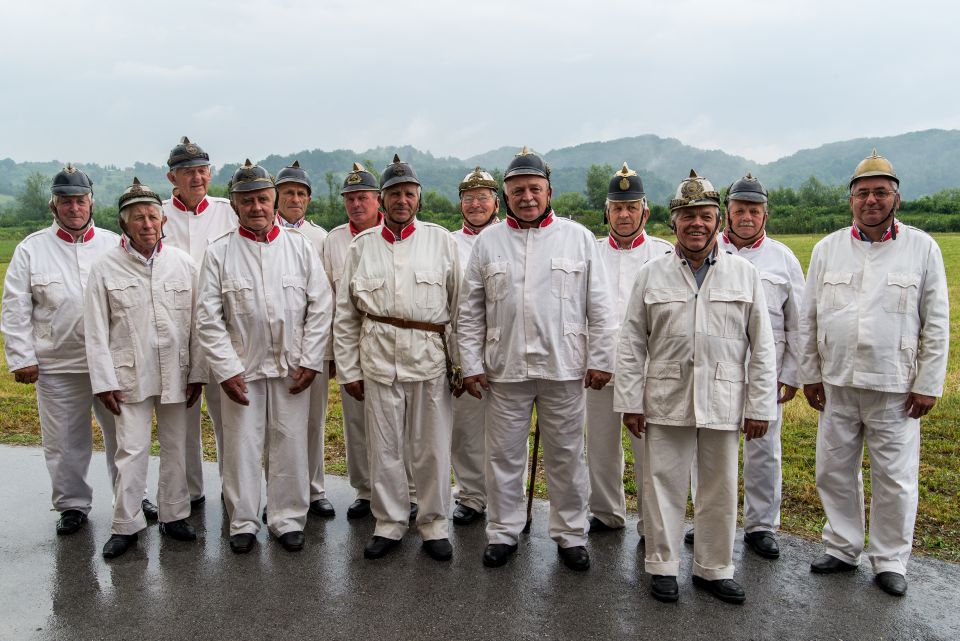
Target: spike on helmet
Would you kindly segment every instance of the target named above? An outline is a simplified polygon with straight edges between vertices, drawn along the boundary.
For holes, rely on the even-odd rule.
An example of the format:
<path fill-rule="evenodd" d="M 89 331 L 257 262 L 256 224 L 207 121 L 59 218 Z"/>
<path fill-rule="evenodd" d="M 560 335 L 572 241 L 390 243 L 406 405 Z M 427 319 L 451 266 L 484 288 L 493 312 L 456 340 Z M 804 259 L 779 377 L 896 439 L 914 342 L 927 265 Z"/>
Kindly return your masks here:
<path fill-rule="evenodd" d="M 298 183 L 307 187 L 308 194 L 312 195 L 312 183 L 306 171 L 301 168 L 298 160 L 296 160 L 289 166 L 285 167 L 279 171 L 274 184 L 278 187 L 283 183 L 292 182 Z"/>
<path fill-rule="evenodd" d="M 381 174 L 380 181 L 380 192 L 396 184 L 407 183 L 411 183 L 422 186 L 413 167 L 407 163 L 401 161 L 398 154 L 395 154 L 392 164 L 388 165 Z"/>
<path fill-rule="evenodd" d="M 118 202 L 118 211 L 137 203 L 150 203 L 158 206 L 162 206 L 162 201 L 159 195 L 151 190 L 148 186 L 142 184 L 137 177 L 134 177 L 133 182 L 120 196 Z"/>
<path fill-rule="evenodd" d="M 542 157 L 532 151 L 525 145 L 520 152 L 514 156 L 513 160 L 510 162 L 504 175 L 504 181 L 512 177 L 522 175 L 530 175 L 542 177 L 549 181 L 551 172 L 549 165 L 544 161 Z"/>
<path fill-rule="evenodd" d="M 636 171 L 629 168 L 627 162 L 624 162 L 622 168 L 615 173 L 611 179 L 608 187 L 607 200 L 619 202 L 642 200 L 645 196 L 642 181 Z"/>
<path fill-rule="evenodd" d="M 343 183 L 340 194 L 343 195 L 349 192 L 358 191 L 379 191 L 378 181 L 375 175 L 369 171 L 360 162 L 354 162 L 351 170 L 347 175 Z"/>
<path fill-rule="evenodd" d="M 484 188 L 490 189 L 496 192 L 499 186 L 495 178 L 488 172 L 477 166 L 472 172 L 468 173 L 460 183 L 458 189 L 460 195 L 462 196 L 463 192 L 471 189 Z"/>
<path fill-rule="evenodd" d="M 725 200 L 726 206 L 732 200 L 766 203 L 768 202 L 768 193 L 760 181 L 749 172 L 745 176 L 731 184 L 728 190 Z"/>
<path fill-rule="evenodd" d="M 188 167 L 210 165 L 209 155 L 198 146 L 190 141 L 188 137 L 183 136 L 180 141 L 170 152 L 167 162 L 167 164 L 171 170 Z"/>
<path fill-rule="evenodd" d="M 849 185 L 851 189 L 856 181 L 862 178 L 877 176 L 886 177 L 892 179 L 899 186 L 900 182 L 891 162 L 884 157 L 879 155 L 874 147 L 871 155 L 861 161 L 857 166 L 850 180 Z"/>
<path fill-rule="evenodd" d="M 671 211 L 687 207 L 702 205 L 714 205 L 719 207 L 721 203 L 720 195 L 714 188 L 711 182 L 705 178 L 698 176 L 695 170 L 691 169 L 690 175 L 679 184 L 674 198 L 670 202 L 669 207 Z"/>
<path fill-rule="evenodd" d="M 66 167 L 64 168 L 54 176 L 51 187 L 51 193 L 54 195 L 79 195 L 88 194 L 92 195 L 93 191 L 93 181 L 81 170 L 68 163 Z"/>
<path fill-rule="evenodd" d="M 247 192 L 270 188 L 275 188 L 274 180 L 267 170 L 260 166 L 252 163 L 249 159 L 246 159 L 245 164 L 236 170 L 228 184 L 229 193 Z"/>

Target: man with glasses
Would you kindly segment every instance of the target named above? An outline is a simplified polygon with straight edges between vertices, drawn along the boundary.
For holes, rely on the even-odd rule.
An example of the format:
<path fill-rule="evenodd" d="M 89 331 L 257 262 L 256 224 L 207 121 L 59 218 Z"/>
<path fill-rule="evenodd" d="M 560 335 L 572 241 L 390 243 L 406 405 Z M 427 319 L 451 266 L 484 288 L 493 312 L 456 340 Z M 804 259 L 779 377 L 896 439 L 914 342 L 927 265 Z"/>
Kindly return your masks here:
<path fill-rule="evenodd" d="M 814 247 L 808 271 L 801 315 L 801 377 L 807 402 L 820 413 L 817 438 L 816 483 L 827 519 L 822 536 L 826 553 L 811 563 L 811 572 L 824 574 L 855 570 L 865 545 L 862 464 L 864 441 L 870 453 L 871 501 L 868 556 L 880 588 L 891 595 L 902 596 L 907 592 L 906 565 L 911 552 L 918 497 L 920 418 L 928 414 L 943 391 L 949 343 L 949 308 L 943 259 L 937 243 L 926 233 L 895 220 L 900 201 L 899 180 L 890 161 L 874 152 L 857 166 L 849 185 L 853 225 L 828 235 Z"/>

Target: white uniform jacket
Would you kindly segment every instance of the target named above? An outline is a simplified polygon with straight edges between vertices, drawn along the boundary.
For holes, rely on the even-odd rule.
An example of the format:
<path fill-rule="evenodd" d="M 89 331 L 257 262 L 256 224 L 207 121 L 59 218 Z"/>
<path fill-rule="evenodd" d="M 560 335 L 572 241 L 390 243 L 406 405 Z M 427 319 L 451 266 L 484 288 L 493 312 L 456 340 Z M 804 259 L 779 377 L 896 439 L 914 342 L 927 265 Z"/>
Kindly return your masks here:
<path fill-rule="evenodd" d="M 0 321 L 0 328 L 5 337 L 5 350 L 7 365 L 10 372 L 38 364 L 42 373 L 84 373 L 88 372 L 84 338 L 83 311 L 84 293 L 91 268 L 109 249 L 118 245 L 119 235 L 92 226 L 78 242 L 54 224 L 49 227 L 29 235 L 17 245 L 6 273 Z"/>
<path fill-rule="evenodd" d="M 615 385 L 614 410 L 618 412 L 644 414 L 648 423 L 726 430 L 739 430 L 744 418 L 773 421 L 777 418 L 775 348 L 759 273 L 747 260 L 719 250 L 698 292 L 692 271 L 676 252 L 650 261 L 639 271 L 620 336 Z"/>
<path fill-rule="evenodd" d="M 794 387 L 799 387 L 798 368 L 800 348 L 800 311 L 804 288 L 804 277 L 801 265 L 794 254 L 786 245 L 765 235 L 754 243 L 739 250 L 728 239 L 725 233 L 719 239 L 720 249 L 740 256 L 751 262 L 759 270 L 776 347 L 778 381 Z"/>
<path fill-rule="evenodd" d="M 292 225 L 286 222 L 278 215 L 277 221 L 285 230 L 298 232 L 310 241 L 315 248 L 322 262 L 324 247 L 328 233 L 324 228 L 304 218 Z M 324 356 L 324 361 L 329 361 L 333 359 L 332 352 L 332 340 L 328 340 Z M 335 308 L 335 291 L 332 292 L 333 304 Z M 331 338 L 332 336 L 332 312 L 331 314 Z M 324 270 L 326 273 L 326 268 L 324 265 Z"/>
<path fill-rule="evenodd" d="M 913 392 L 931 396 L 942 396 L 949 344 L 949 309 L 947 285 L 942 254 L 936 242 L 922 230 L 897 222 L 898 232 L 895 239 L 874 243 L 861 241 L 852 226 L 827 235 L 814 247 L 808 271 L 801 321 L 802 345 L 801 382 L 807 384 L 822 382 L 832 385 L 901 393 Z"/>
<path fill-rule="evenodd" d="M 206 196 L 198 205 L 195 212 L 190 210 L 174 195 L 163 203 L 163 214 L 168 217 L 164 227 L 164 243 L 182 250 L 190 254 L 199 270 L 208 244 L 214 239 L 238 227 L 238 217 L 232 208 L 228 199 L 218 197 Z"/>
<path fill-rule="evenodd" d="M 500 382 L 518 382 L 533 379 L 564 381 L 582 378 L 588 368 L 613 372 L 617 325 L 605 267 L 594 235 L 580 224 L 558 217 L 551 213 L 538 228 L 521 229 L 512 218 L 483 232 L 475 243 L 464 277 L 459 309 L 459 345 L 464 377 L 485 373 L 489 380 Z"/>
<path fill-rule="evenodd" d="M 212 241 L 206 254 L 200 276 L 197 319 L 200 343 L 208 359 L 212 381 L 218 383 L 239 374 L 247 381 L 293 375 L 299 366 L 322 372 L 332 313 L 332 295 L 319 256 L 312 244 L 300 234 L 284 233 L 275 225 L 268 234 L 266 242 L 258 242 L 249 230 L 241 228 Z"/>
<path fill-rule="evenodd" d="M 368 378 L 388 386 L 395 381 L 406 382 L 427 381 L 446 374 L 446 362 L 439 334 L 419 329 L 404 329 L 365 318 L 367 314 L 447 325 L 451 324 L 455 313 L 461 272 L 457 247 L 448 230 L 435 224 L 416 220 L 402 229 L 401 240 L 395 241 L 392 232 L 382 225 L 357 234 L 348 249 L 338 296 L 334 328 L 334 353 L 341 385 Z"/>
<path fill-rule="evenodd" d="M 188 253 L 161 243 L 152 257 L 151 266 L 132 254 L 125 237 L 120 245 L 110 250 L 92 268 L 84 303 L 84 321 L 86 329 L 86 351 L 93 393 L 120 390 L 126 403 L 138 403 L 157 395 L 164 404 L 185 402 L 187 382 L 203 382 L 202 371 L 191 372 L 191 365 L 199 362 L 199 348 L 194 330 L 195 295 L 198 270 Z"/>

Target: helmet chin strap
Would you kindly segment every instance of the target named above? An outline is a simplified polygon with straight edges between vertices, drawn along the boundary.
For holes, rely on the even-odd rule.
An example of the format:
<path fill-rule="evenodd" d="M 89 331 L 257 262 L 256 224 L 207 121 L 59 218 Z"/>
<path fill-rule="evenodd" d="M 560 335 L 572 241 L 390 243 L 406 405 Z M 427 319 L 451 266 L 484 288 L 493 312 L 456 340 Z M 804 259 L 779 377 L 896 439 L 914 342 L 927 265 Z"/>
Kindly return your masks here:
<path fill-rule="evenodd" d="M 689 258 L 691 254 L 695 256 L 703 252 L 705 256 L 709 254 L 716 242 L 716 238 L 720 225 L 720 219 L 719 217 L 711 235 L 712 242 L 702 250 L 696 251 L 689 248 L 680 240 L 679 235 L 677 237 L 677 243 L 684 251 L 685 257 Z"/>
<path fill-rule="evenodd" d="M 61 220 L 58 214 L 55 217 L 57 225 L 66 231 L 72 233 L 77 233 L 84 232 L 92 225 L 92 209 L 85 223 L 79 227 L 72 227 Z"/>
<path fill-rule="evenodd" d="M 862 223 L 858 223 L 858 226 L 873 228 L 883 225 L 886 226 L 888 222 L 893 220 L 896 209 L 896 205 L 891 207 L 889 212 L 882 220 L 877 223 L 873 224 Z M 891 223 L 891 236 L 894 240 L 896 237 L 896 229 Z"/>
<path fill-rule="evenodd" d="M 470 223 L 465 215 L 463 217 L 465 225 L 473 231 L 477 232 L 483 229 L 492 224 L 496 217 L 497 211 L 498 210 L 494 210 L 486 221 L 482 225 L 476 226 Z"/>
<path fill-rule="evenodd" d="M 625 235 L 623 235 L 615 231 L 611 222 L 610 226 L 610 233 L 619 238 L 630 238 L 634 236 L 641 230 L 645 222 L 641 217 L 641 221 L 633 231 Z"/>
<path fill-rule="evenodd" d="M 515 220 L 520 225 L 529 225 L 532 227 L 539 227 L 540 225 L 552 211 L 552 201 L 548 201 L 544 211 L 542 214 L 532 221 L 522 221 L 513 213 L 508 204 L 507 205 L 507 215 Z"/>

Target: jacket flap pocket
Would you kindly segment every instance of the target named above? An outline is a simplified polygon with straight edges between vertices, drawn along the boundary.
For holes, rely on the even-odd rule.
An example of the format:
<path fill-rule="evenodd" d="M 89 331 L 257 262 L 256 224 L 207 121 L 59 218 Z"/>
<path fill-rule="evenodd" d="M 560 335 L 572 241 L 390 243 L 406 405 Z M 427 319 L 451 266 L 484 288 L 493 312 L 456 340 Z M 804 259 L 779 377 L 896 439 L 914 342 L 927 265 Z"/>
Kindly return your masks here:
<path fill-rule="evenodd" d="M 493 341 L 499 341 L 501 336 L 501 327 L 488 327 L 486 334 L 486 339 L 488 342 Z"/>
<path fill-rule="evenodd" d="M 112 356 L 114 367 L 133 367 L 135 363 L 134 350 L 117 350 L 112 353 Z"/>
<path fill-rule="evenodd" d="M 581 261 L 576 261 L 560 258 L 553 258 L 551 261 L 551 268 L 555 270 L 561 270 L 568 273 L 583 272 L 585 268 L 585 263 Z"/>
<path fill-rule="evenodd" d="M 359 278 L 354 280 L 354 286 L 356 291 L 374 291 L 381 288 L 385 282 L 383 278 L 375 278 L 361 279 Z"/>
<path fill-rule="evenodd" d="M 915 273 L 908 273 L 892 272 L 888 274 L 887 280 L 887 284 L 903 287 L 919 287 L 920 279 L 920 275 Z"/>
<path fill-rule="evenodd" d="M 63 278 L 61 273 L 33 273 L 30 278 L 31 285 L 44 286 L 53 283 L 63 283 Z"/>
<path fill-rule="evenodd" d="M 506 273 L 508 264 L 507 262 L 499 262 L 495 263 L 491 263 L 481 266 L 481 274 L 484 279 L 490 278 L 492 276 L 497 274 Z"/>
<path fill-rule="evenodd" d="M 674 302 L 686 302 L 688 295 L 687 289 L 649 289 L 644 292 L 644 303 L 650 304 Z"/>
<path fill-rule="evenodd" d="M 126 279 L 105 279 L 104 282 L 105 287 L 109 290 L 122 290 L 139 285 L 139 279 L 135 278 L 128 278 Z"/>
<path fill-rule="evenodd" d="M 827 271 L 824 275 L 824 283 L 833 285 L 846 284 L 850 284 L 852 281 L 853 272 L 845 272 Z"/>
<path fill-rule="evenodd" d="M 709 301 L 732 302 L 745 302 L 749 303 L 753 301 L 752 292 L 739 290 L 716 288 L 711 288 L 709 292 Z"/>
<path fill-rule="evenodd" d="M 744 365 L 739 363 L 718 362 L 716 372 L 716 379 L 732 382 L 743 382 L 745 379 Z"/>
<path fill-rule="evenodd" d="M 185 281 L 179 280 L 171 280 L 169 281 L 165 281 L 164 286 L 165 291 L 186 291 L 190 289 L 189 285 Z"/>
<path fill-rule="evenodd" d="M 587 327 L 585 324 L 564 322 L 563 325 L 563 335 L 587 335 Z"/>
<path fill-rule="evenodd" d="M 913 336 L 901 336 L 901 342 L 900 349 L 902 350 L 907 349 L 916 351 L 918 347 L 919 342 L 917 337 Z"/>
<path fill-rule="evenodd" d="M 282 278 L 282 287 L 295 287 L 299 289 L 306 289 L 306 280 L 305 278 L 293 275 L 283 275 Z"/>
<path fill-rule="evenodd" d="M 647 376 L 651 378 L 660 379 L 681 379 L 681 366 L 679 361 L 651 361 L 647 369 Z"/>
<path fill-rule="evenodd" d="M 221 284 L 221 288 L 223 292 L 235 292 L 245 290 L 252 289 L 252 282 L 248 279 L 224 279 Z"/>
<path fill-rule="evenodd" d="M 775 285 L 781 285 L 787 283 L 787 279 L 779 275 L 771 273 L 762 272 L 760 275 L 762 281 L 766 281 Z"/>
<path fill-rule="evenodd" d="M 435 271 L 419 271 L 415 273 L 416 281 L 419 285 L 421 283 L 435 285 L 443 285 L 442 273 Z"/>

